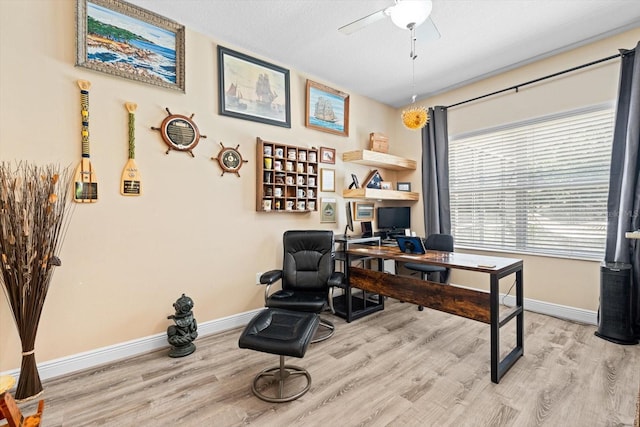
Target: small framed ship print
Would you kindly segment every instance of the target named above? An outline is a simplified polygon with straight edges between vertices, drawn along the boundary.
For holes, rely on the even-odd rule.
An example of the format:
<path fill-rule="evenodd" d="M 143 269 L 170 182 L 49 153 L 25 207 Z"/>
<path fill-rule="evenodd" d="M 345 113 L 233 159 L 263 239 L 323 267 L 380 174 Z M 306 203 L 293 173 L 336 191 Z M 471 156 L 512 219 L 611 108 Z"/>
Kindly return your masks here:
<path fill-rule="evenodd" d="M 306 103 L 305 126 L 314 129 L 343 136 L 349 136 L 349 95 L 321 84 L 307 80 L 306 87 Z"/>

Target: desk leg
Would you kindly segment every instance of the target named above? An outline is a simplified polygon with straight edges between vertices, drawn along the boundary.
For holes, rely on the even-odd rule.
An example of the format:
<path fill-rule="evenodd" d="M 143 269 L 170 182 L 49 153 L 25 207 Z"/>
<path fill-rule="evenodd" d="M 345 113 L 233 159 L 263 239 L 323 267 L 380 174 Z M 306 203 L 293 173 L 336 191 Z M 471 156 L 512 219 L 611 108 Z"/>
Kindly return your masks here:
<path fill-rule="evenodd" d="M 501 378 L 523 354 L 524 320 L 523 293 L 523 271 L 521 268 L 510 274 L 516 273 L 516 305 L 501 321 L 499 309 L 499 277 L 496 275 L 491 275 L 490 295 L 490 310 L 491 320 L 490 324 L 491 332 L 491 381 L 497 384 Z M 516 344 L 506 356 L 503 360 L 500 360 L 500 328 L 509 322 L 516 316 Z"/>
<path fill-rule="evenodd" d="M 517 347 L 520 351 L 520 354 L 523 354 L 524 350 L 524 326 L 523 291 L 523 270 L 521 269 L 516 272 L 516 305 L 522 308 L 522 311 L 517 315 L 516 324 L 516 343 Z"/>
<path fill-rule="evenodd" d="M 349 324 L 352 320 L 352 296 L 350 282 L 350 274 L 349 274 L 351 262 L 349 255 L 347 252 L 346 257 L 345 274 L 346 286 L 344 290 L 345 294 L 345 298 L 346 320 Z"/>
<path fill-rule="evenodd" d="M 499 280 L 497 275 L 492 274 L 490 280 L 490 313 L 491 357 L 491 381 L 497 384 L 499 381 L 499 371 L 500 353 L 499 348 L 500 340 L 499 331 L 500 327 L 499 308 Z"/>

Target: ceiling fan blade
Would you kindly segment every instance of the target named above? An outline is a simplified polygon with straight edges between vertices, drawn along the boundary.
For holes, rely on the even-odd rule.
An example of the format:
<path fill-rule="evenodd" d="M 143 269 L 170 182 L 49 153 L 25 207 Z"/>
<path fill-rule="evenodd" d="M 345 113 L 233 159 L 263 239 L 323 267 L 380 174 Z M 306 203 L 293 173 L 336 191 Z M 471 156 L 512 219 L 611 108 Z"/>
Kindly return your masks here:
<path fill-rule="evenodd" d="M 382 19 L 387 17 L 387 14 L 385 14 L 385 9 L 383 9 L 343 26 L 337 30 L 344 34 L 348 35 L 353 33 L 369 25 Z"/>
<path fill-rule="evenodd" d="M 427 42 L 437 40 L 442 36 L 439 31 L 429 16 L 421 25 L 416 28 L 416 35 L 417 41 L 422 42 Z"/>

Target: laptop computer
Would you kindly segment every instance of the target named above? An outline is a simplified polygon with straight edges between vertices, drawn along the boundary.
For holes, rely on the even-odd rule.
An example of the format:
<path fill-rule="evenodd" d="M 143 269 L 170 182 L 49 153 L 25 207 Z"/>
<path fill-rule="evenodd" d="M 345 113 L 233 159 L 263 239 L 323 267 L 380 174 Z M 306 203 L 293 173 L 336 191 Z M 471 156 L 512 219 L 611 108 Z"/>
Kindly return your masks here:
<path fill-rule="evenodd" d="M 395 236 L 397 243 L 400 250 L 405 253 L 422 254 L 426 254 L 426 249 L 423 242 L 422 238 L 418 237 L 408 236 Z"/>

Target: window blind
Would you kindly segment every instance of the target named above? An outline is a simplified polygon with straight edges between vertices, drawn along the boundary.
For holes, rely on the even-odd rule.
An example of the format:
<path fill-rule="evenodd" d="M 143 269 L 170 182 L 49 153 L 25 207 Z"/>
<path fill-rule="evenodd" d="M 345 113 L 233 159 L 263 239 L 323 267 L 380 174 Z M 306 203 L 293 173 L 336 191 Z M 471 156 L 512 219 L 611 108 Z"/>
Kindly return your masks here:
<path fill-rule="evenodd" d="M 611 106 L 601 107 L 576 111 L 458 137 L 451 138 L 449 155 L 452 232 L 458 246 L 593 259 L 603 258 L 606 232 L 608 183 L 614 119 L 614 110 Z"/>

